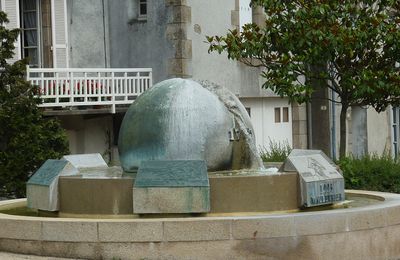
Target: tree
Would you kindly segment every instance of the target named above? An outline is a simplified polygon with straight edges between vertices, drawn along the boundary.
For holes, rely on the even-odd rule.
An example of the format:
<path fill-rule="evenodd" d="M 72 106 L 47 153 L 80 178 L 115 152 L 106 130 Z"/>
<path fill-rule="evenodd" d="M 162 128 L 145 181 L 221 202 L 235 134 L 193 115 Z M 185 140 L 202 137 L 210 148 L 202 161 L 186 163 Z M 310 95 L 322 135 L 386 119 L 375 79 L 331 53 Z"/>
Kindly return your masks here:
<path fill-rule="evenodd" d="M 7 63 L 7 59 L 13 58 L 14 43 L 19 35 L 19 29 L 10 30 L 6 29 L 4 25 L 8 22 L 7 16 L 4 12 L 0 12 L 0 38 L 1 42 L 0 49 L 0 156 L 0 196 L 21 197 L 25 195 L 25 183 L 28 179 L 42 164 L 46 160 L 52 158 L 59 158 L 63 155 L 68 153 L 68 144 L 65 132 L 60 126 L 59 122 L 53 119 L 44 118 L 41 111 L 38 106 L 42 100 L 36 96 L 35 88 L 26 81 L 24 76 L 26 65 L 26 60 L 18 61 L 13 64 Z"/>
<path fill-rule="evenodd" d="M 261 27 L 254 24 L 246 24 L 240 32 L 233 30 L 229 31 L 226 36 L 215 36 L 207 37 L 209 44 L 209 51 L 227 52 L 229 59 L 239 60 L 251 66 L 262 67 L 261 75 L 266 79 L 263 87 L 272 89 L 281 96 L 286 96 L 292 101 L 296 101 L 300 103 L 312 101 L 312 93 L 322 88 L 331 89 L 338 94 L 338 99 L 330 100 L 341 104 L 340 123 L 340 156 L 344 156 L 346 149 L 346 112 L 350 106 L 371 106 L 378 112 L 384 111 L 388 105 L 400 105 L 400 76 L 399 72 L 400 52 L 400 2 L 396 0 L 306 0 L 252 0 L 251 5 L 262 7 L 266 15 L 265 24 Z M 303 75 L 306 80 L 300 80 Z"/>

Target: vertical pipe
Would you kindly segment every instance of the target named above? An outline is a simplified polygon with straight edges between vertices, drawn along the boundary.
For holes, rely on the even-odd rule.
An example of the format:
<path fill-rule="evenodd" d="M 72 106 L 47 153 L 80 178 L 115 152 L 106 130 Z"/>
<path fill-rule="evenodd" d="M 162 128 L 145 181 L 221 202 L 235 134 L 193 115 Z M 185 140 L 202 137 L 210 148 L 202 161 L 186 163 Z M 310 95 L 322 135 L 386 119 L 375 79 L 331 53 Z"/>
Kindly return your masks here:
<path fill-rule="evenodd" d="M 108 67 L 107 64 L 107 53 L 106 30 L 105 12 L 105 2 L 106 1 L 102 0 L 102 7 L 103 23 L 103 39 L 104 55 L 104 67 Z"/>
<path fill-rule="evenodd" d="M 311 104 L 309 101 L 307 104 L 307 132 L 308 136 L 307 141 L 308 149 L 312 149 L 313 148 L 312 135 L 312 119 L 311 108 Z"/>
<path fill-rule="evenodd" d="M 331 127 L 331 152 L 332 158 L 335 162 L 336 158 L 336 106 L 334 102 L 330 101 L 331 105 L 332 124 Z M 331 98 L 332 100 L 336 100 L 335 92 L 332 89 L 331 91 Z"/>

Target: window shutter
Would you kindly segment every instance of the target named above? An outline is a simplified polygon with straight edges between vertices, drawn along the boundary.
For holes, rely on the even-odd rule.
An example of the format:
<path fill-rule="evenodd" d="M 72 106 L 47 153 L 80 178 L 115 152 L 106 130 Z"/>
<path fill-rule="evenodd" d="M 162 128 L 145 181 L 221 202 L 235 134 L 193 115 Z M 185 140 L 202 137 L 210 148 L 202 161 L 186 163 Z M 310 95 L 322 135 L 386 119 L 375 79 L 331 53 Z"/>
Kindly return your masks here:
<path fill-rule="evenodd" d="M 11 29 L 20 28 L 20 24 L 19 5 L 19 0 L 9 0 L 5 1 L 1 0 L 1 6 L 2 10 L 6 13 L 9 20 L 9 23 L 5 26 L 9 29 Z M 14 56 L 12 59 L 8 60 L 8 62 L 13 63 L 16 61 L 21 59 L 20 37 L 19 35 L 17 40 L 14 44 L 15 47 L 14 52 Z"/>
<path fill-rule="evenodd" d="M 251 0 L 239 0 L 239 21 L 240 31 L 242 31 L 242 26 L 245 24 L 252 23 L 252 9 L 250 6 L 250 4 Z"/>
<path fill-rule="evenodd" d="M 52 12 L 52 34 L 53 40 L 52 38 L 53 44 L 53 66 L 56 68 L 65 68 L 69 67 L 68 47 L 67 24 L 67 11 L 66 0 L 51 0 Z"/>

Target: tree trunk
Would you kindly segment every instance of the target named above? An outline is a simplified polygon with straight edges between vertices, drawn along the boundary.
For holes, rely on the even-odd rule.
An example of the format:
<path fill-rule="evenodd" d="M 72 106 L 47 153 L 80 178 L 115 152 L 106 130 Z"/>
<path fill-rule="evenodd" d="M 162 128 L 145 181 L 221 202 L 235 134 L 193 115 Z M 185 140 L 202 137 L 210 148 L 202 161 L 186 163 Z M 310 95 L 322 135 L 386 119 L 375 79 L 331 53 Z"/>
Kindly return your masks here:
<path fill-rule="evenodd" d="M 340 141 L 339 158 L 343 158 L 346 154 L 347 146 L 346 138 L 347 132 L 346 118 L 348 107 L 348 105 L 342 103 L 342 106 L 340 114 Z"/>

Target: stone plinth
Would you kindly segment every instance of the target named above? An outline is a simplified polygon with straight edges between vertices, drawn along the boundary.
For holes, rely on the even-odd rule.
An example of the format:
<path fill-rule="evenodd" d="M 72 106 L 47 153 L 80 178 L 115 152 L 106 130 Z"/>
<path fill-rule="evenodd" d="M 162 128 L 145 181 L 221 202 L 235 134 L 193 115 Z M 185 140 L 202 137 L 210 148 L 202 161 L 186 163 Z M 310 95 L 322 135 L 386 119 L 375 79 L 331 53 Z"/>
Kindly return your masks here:
<path fill-rule="evenodd" d="M 177 160 L 175 161 L 144 161 L 139 168 L 135 181 L 133 192 L 133 210 L 136 214 L 159 213 L 201 213 L 210 211 L 210 189 L 207 171 L 207 167 L 204 161 L 196 160 Z"/>
<path fill-rule="evenodd" d="M 27 183 L 27 203 L 29 208 L 31 208 L 49 211 L 59 211 L 58 186 L 58 182 L 59 176 L 75 175 L 79 172 L 72 164 L 65 160 L 47 160 L 36 172 L 29 180 Z"/>
<path fill-rule="evenodd" d="M 344 194 L 344 179 L 337 169 L 336 165 L 321 151 L 317 150 L 293 150 L 287 159 L 283 167 L 283 171 L 296 171 L 299 173 L 300 189 L 300 205 L 304 207 L 309 207 L 330 204 L 342 201 L 345 199 Z"/>

